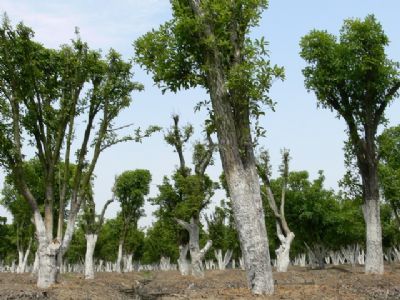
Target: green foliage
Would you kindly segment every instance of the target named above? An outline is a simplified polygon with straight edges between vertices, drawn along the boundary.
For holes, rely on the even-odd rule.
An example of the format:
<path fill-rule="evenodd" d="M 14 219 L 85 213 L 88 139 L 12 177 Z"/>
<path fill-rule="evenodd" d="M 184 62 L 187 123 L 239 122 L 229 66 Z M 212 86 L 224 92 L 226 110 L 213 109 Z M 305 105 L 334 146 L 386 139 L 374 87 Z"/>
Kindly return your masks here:
<path fill-rule="evenodd" d="M 378 138 L 378 142 L 380 162 L 379 167 L 379 174 L 380 184 L 382 188 L 384 198 L 390 206 L 397 221 L 397 225 L 400 226 L 400 150 L 400 126 L 395 126 L 384 130 L 382 134 Z"/>
<path fill-rule="evenodd" d="M 381 110 L 396 96 L 399 85 L 399 64 L 388 59 L 384 51 L 389 41 L 382 28 L 373 15 L 369 15 L 364 20 L 354 19 L 346 19 L 340 33 L 340 40 L 325 31 L 314 30 L 301 39 L 301 55 L 309 65 L 303 71 L 306 87 L 315 92 L 320 104 L 324 107 L 336 110 L 347 122 L 348 115 L 353 116 L 355 124 L 365 124 L 369 113 L 375 114 Z M 378 119 L 373 120 L 377 125 L 384 120 L 381 115 L 377 115 Z"/>
<path fill-rule="evenodd" d="M 289 173 L 286 195 L 285 216 L 290 229 L 295 233 L 296 237 L 293 242 L 291 254 L 294 256 L 305 251 L 304 245 L 305 241 L 308 245 L 320 244 L 329 249 L 336 249 L 349 244 L 358 243 L 362 244 L 364 240 L 364 225 L 361 212 L 360 203 L 354 201 L 341 199 L 331 190 L 324 189 L 324 177 L 322 172 L 319 173 L 319 177 L 311 182 L 309 179 L 309 174 L 305 171 Z M 275 232 L 275 225 L 272 211 L 268 204 L 267 199 L 264 199 L 264 208 L 266 212 L 266 223 L 271 232 Z M 271 186 L 273 193 L 277 196 L 281 194 L 282 178 L 281 177 L 271 180 Z M 280 242 L 277 239 L 276 235 L 272 235 L 270 246 L 274 250 Z"/>
<path fill-rule="evenodd" d="M 284 77 L 283 68 L 271 65 L 268 56 L 265 39 L 253 40 L 248 37 L 251 28 L 258 25 L 263 10 L 267 7 L 268 1 L 264 0 L 238 1 L 222 0 L 204 0 L 198 2 L 202 13 L 195 16 L 188 1 L 172 0 L 173 19 L 163 24 L 157 29 L 147 33 L 135 42 L 136 61 L 149 72 L 152 72 L 154 82 L 164 91 L 169 90 L 175 92 L 181 89 L 186 89 L 201 86 L 210 92 L 211 86 L 210 72 L 214 67 L 222 68 L 226 80 L 225 84 L 231 96 L 225 101 L 230 101 L 232 110 L 243 113 L 239 118 L 244 120 L 250 116 L 256 119 L 256 134 L 261 135 L 264 131 L 258 124 L 257 119 L 264 114 L 262 106 L 266 105 L 270 107 L 275 105 L 268 95 L 273 79 Z M 209 58 L 209 53 L 215 53 L 220 62 L 217 67 Z M 204 36 L 208 26 L 213 29 L 209 36 Z M 247 136 L 251 132 L 241 132 Z M 211 119 L 215 121 L 211 111 Z"/>
<path fill-rule="evenodd" d="M 116 199 L 120 202 L 121 206 L 121 215 L 123 219 L 125 224 L 132 223 L 137 224 L 138 219 L 143 215 L 144 196 L 149 193 L 149 187 L 151 180 L 151 175 L 149 171 L 145 170 L 138 169 L 131 171 L 126 171 L 117 177 L 115 183 L 114 188 L 114 192 Z"/>
<path fill-rule="evenodd" d="M 226 202 L 222 200 L 220 203 L 220 206 L 216 206 L 214 212 L 210 216 L 206 216 L 206 220 L 208 229 L 208 235 L 209 239 L 213 241 L 212 249 L 221 249 L 225 253 L 228 249 L 233 251 L 232 257 L 237 260 L 241 255 L 241 251 L 239 242 L 238 235 L 234 222 L 233 213 L 230 202 Z M 209 253 L 213 255 L 213 251 Z"/>
<path fill-rule="evenodd" d="M 115 218 L 113 219 L 106 220 L 99 234 L 98 239 L 95 250 L 94 256 L 99 259 L 106 261 L 115 261 L 117 257 L 118 247 L 121 233 L 122 225 L 122 218 Z"/>
<path fill-rule="evenodd" d="M 148 229 L 146 235 L 144 243 L 144 250 L 142 262 L 145 263 L 154 263 L 159 262 L 161 256 L 170 257 L 171 261 L 176 261 L 179 256 L 177 242 L 177 236 L 180 229 L 177 224 L 173 220 L 165 218 L 160 218 Z"/>
<path fill-rule="evenodd" d="M 85 233 L 83 229 L 84 228 L 78 227 L 75 231 L 69 248 L 64 257 L 64 261 L 65 260 L 69 263 L 73 264 L 74 263 L 83 263 L 85 260 L 86 246 L 86 242 Z"/>

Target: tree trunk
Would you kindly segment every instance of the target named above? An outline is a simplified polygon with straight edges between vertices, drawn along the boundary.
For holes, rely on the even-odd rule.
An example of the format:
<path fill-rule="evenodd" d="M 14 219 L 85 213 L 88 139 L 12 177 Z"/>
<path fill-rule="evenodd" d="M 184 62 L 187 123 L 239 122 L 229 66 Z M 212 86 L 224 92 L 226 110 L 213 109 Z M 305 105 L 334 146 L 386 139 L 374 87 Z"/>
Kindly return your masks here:
<path fill-rule="evenodd" d="M 28 246 L 25 252 L 25 254 L 22 250 L 18 251 L 19 257 L 19 264 L 17 269 L 17 273 L 25 273 L 26 268 L 27 264 L 28 257 L 29 257 L 32 240 L 31 238 L 28 245 Z"/>
<path fill-rule="evenodd" d="M 45 289 L 50 287 L 56 283 L 57 273 L 56 256 L 59 250 L 59 244 L 57 241 L 49 243 L 44 243 L 40 241 L 39 242 L 38 250 L 39 254 L 39 265 L 37 285 L 39 288 L 43 288 Z"/>
<path fill-rule="evenodd" d="M 379 198 L 377 199 L 368 199 L 364 202 L 363 207 L 363 212 L 366 225 L 366 247 L 365 270 L 366 273 L 377 274 L 383 274 L 384 272 L 383 252 L 382 245 L 382 233 L 380 217 L 380 207 Z"/>
<path fill-rule="evenodd" d="M 94 279 L 94 263 L 93 256 L 98 236 L 97 234 L 86 234 L 85 236 L 87 245 L 85 257 L 85 279 Z"/>
<path fill-rule="evenodd" d="M 18 265 L 16 271 L 16 273 L 23 273 L 23 271 L 21 271 L 22 266 L 23 262 L 23 254 L 24 254 L 22 249 L 19 249 L 18 252 Z"/>
<path fill-rule="evenodd" d="M 119 242 L 118 253 L 116 265 L 116 272 L 121 273 L 122 253 L 123 255 L 123 242 L 121 241 Z"/>
<path fill-rule="evenodd" d="M 190 264 L 187 258 L 187 253 L 189 248 L 188 244 L 184 245 L 180 245 L 179 248 L 179 252 L 178 267 L 180 272 L 182 276 L 186 276 L 189 275 L 190 271 Z"/>
<path fill-rule="evenodd" d="M 378 160 L 376 156 L 376 150 L 373 137 L 367 131 L 366 135 L 367 137 L 363 152 L 358 153 L 357 158 L 362 180 L 363 192 L 363 203 L 362 207 L 366 228 L 366 246 L 365 269 L 365 273 L 378 274 L 384 274 L 384 267 L 382 243 L 382 232 L 380 216 L 380 199 L 378 173 Z"/>
<path fill-rule="evenodd" d="M 188 231 L 189 235 L 189 248 L 191 259 L 191 271 L 193 276 L 198 277 L 204 277 L 204 269 L 202 261 L 204 258 L 205 254 L 209 249 L 213 243 L 211 241 L 207 241 L 207 243 L 204 248 L 200 250 L 199 241 L 199 227 L 197 223 L 197 219 L 193 218 L 190 219 L 190 223 L 177 219 L 176 219 L 179 224 Z"/>
<path fill-rule="evenodd" d="M 35 257 L 32 270 L 31 274 L 32 276 L 36 276 L 38 272 L 39 266 L 39 254 L 38 249 L 35 253 Z"/>
<path fill-rule="evenodd" d="M 283 234 L 280 238 L 279 237 L 281 244 L 279 248 L 275 250 L 277 259 L 277 272 L 287 272 L 288 267 L 290 263 L 290 255 L 289 257 L 291 244 L 295 236 L 292 232 L 287 236 L 283 238 Z"/>
<path fill-rule="evenodd" d="M 218 249 L 214 251 L 214 253 L 218 263 L 218 266 L 219 270 L 225 270 L 231 259 L 233 252 L 232 250 L 228 249 L 223 257 L 222 252 L 222 250 L 220 249 Z M 234 259 L 233 261 L 233 266 L 234 264 Z M 234 269 L 234 265 L 232 268 Z"/>
<path fill-rule="evenodd" d="M 233 167 L 227 176 L 227 180 L 233 208 L 236 226 L 238 230 L 242 253 L 244 261 L 244 266 L 247 272 L 247 276 L 248 284 L 254 294 L 272 294 L 274 290 L 274 286 L 267 235 L 258 178 L 254 167 L 244 172 L 237 168 Z"/>

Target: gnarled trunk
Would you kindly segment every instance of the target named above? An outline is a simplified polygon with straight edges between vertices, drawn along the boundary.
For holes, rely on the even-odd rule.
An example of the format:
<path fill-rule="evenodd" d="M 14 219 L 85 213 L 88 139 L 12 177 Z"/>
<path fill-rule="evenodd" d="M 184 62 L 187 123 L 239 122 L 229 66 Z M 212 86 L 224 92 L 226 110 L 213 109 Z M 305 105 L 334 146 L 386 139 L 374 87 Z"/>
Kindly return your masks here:
<path fill-rule="evenodd" d="M 86 241 L 86 245 L 87 245 L 86 249 L 85 260 L 85 279 L 94 279 L 94 263 L 93 256 L 98 236 L 97 234 L 87 234 L 85 235 Z"/>
<path fill-rule="evenodd" d="M 288 267 L 290 263 L 290 255 L 289 257 L 291 244 L 295 236 L 291 231 L 288 236 L 284 237 L 283 235 L 279 238 L 281 243 L 279 248 L 275 250 L 276 255 L 277 259 L 277 272 L 287 272 Z"/>
<path fill-rule="evenodd" d="M 189 245 L 187 244 L 185 245 L 181 245 L 179 246 L 179 250 L 178 267 L 180 272 L 182 276 L 186 276 L 190 274 L 190 264 L 187 258 L 188 248 L 189 250 Z"/>
<path fill-rule="evenodd" d="M 204 258 L 206 252 L 208 251 L 212 244 L 212 241 L 208 240 L 204 248 L 200 250 L 199 241 L 199 227 L 196 220 L 192 217 L 190 220 L 190 223 L 177 219 L 178 224 L 179 224 L 188 231 L 189 235 L 189 248 L 191 259 L 191 271 L 193 276 L 198 277 L 204 277 L 204 267 L 202 261 Z"/>

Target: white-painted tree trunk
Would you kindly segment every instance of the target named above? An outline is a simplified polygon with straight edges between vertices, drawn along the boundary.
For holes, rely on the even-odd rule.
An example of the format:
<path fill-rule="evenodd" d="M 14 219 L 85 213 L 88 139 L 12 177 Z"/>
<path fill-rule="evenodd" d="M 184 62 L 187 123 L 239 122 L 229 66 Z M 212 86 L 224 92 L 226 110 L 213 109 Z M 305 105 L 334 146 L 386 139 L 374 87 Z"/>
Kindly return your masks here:
<path fill-rule="evenodd" d="M 188 248 L 189 250 L 189 245 L 187 244 L 185 245 L 180 245 L 179 248 L 179 252 L 178 267 L 180 272 L 182 276 L 186 276 L 190 274 L 190 264 L 187 258 Z"/>
<path fill-rule="evenodd" d="M 57 282 L 56 281 L 58 271 L 56 261 L 56 256 L 60 248 L 60 244 L 57 239 L 49 241 L 48 234 L 46 230 L 45 224 L 39 210 L 38 210 L 33 213 L 38 245 L 38 255 L 39 267 L 37 281 L 37 287 L 47 289 Z"/>
<path fill-rule="evenodd" d="M 121 242 L 120 241 L 118 249 L 118 253 L 116 265 L 116 269 L 115 271 L 119 273 L 121 273 L 121 267 L 123 251 L 123 243 Z"/>
<path fill-rule="evenodd" d="M 31 274 L 32 276 L 36 276 L 38 272 L 39 266 L 39 256 L 38 249 L 35 253 L 35 257 L 32 270 Z"/>
<path fill-rule="evenodd" d="M 129 254 L 127 254 L 126 257 L 125 266 L 126 264 L 125 271 L 126 272 L 132 272 L 133 270 L 133 262 L 132 264 L 133 254 L 131 253 Z"/>
<path fill-rule="evenodd" d="M 55 239 L 55 243 L 53 240 L 50 244 L 43 244 L 39 241 L 39 265 L 37 286 L 40 288 L 48 288 L 55 284 L 58 272 L 57 268 L 56 259 L 56 255 L 59 250 L 60 245 Z"/>
<path fill-rule="evenodd" d="M 87 234 L 85 235 L 86 241 L 86 245 L 87 245 L 86 249 L 85 260 L 85 269 L 84 273 L 85 279 L 94 279 L 94 261 L 93 256 L 98 236 L 97 234 Z"/>
<path fill-rule="evenodd" d="M 178 224 L 179 224 L 188 231 L 189 235 L 189 248 L 191 259 L 191 272 L 193 276 L 198 277 L 204 277 L 204 267 L 202 262 L 206 253 L 212 245 L 212 241 L 208 240 L 206 244 L 203 249 L 200 250 L 199 243 L 199 227 L 196 220 L 192 216 L 190 223 L 177 219 Z"/>
<path fill-rule="evenodd" d="M 210 239 L 203 248 L 204 249 L 198 250 L 200 249 L 196 249 L 193 252 L 191 248 L 190 250 L 192 275 L 196 277 L 204 277 L 204 271 L 203 260 L 205 255 L 212 245 L 212 241 Z"/>
<path fill-rule="evenodd" d="M 281 244 L 279 248 L 275 250 L 276 254 L 276 266 L 277 272 L 287 272 L 288 267 L 290 263 L 290 255 L 289 257 L 291 244 L 295 236 L 293 232 L 291 232 L 285 237 L 282 235 L 279 236 L 279 241 L 280 239 Z"/>
<path fill-rule="evenodd" d="M 383 254 L 382 245 L 382 232 L 380 218 L 380 210 L 379 201 L 376 199 L 367 199 L 363 205 L 363 209 L 364 217 L 366 225 L 366 246 L 365 269 L 365 273 L 379 274 L 383 274 L 384 272 Z"/>
<path fill-rule="evenodd" d="M 23 250 L 19 249 L 21 250 L 18 250 L 18 265 L 16 271 L 17 274 L 25 272 L 23 271 L 22 270 L 23 261 L 24 255 Z"/>
<path fill-rule="evenodd" d="M 235 169 L 231 170 L 229 178 L 227 177 L 236 226 L 239 236 L 244 263 L 247 275 L 248 285 L 254 294 L 273 294 L 274 290 L 274 286 L 267 233 L 265 223 L 264 211 L 262 206 L 262 202 L 258 176 L 255 167 L 243 172 Z"/>
<path fill-rule="evenodd" d="M 223 257 L 222 252 L 222 250 L 220 249 L 218 249 L 214 251 L 215 256 L 217 260 L 219 270 L 225 270 L 231 259 L 232 255 L 232 250 L 228 249 Z"/>

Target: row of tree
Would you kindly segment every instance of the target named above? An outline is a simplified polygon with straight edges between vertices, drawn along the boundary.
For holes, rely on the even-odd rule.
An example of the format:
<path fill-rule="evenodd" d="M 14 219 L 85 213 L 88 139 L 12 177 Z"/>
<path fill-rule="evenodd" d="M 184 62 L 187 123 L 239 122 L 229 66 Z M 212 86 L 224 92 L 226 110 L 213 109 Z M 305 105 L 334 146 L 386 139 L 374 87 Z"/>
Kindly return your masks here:
<path fill-rule="evenodd" d="M 274 220 L 280 245 L 276 251 L 282 270 L 287 266 L 290 246 L 296 234 L 297 222 L 290 228 L 289 215 L 290 177 L 294 175 L 288 171 L 289 154 L 285 151 L 279 193 L 274 192 L 274 183 L 270 178 L 268 156 L 263 152 L 258 160 L 255 154 L 257 143 L 265 130 L 259 125 L 266 108 L 275 105 L 268 93 L 274 79 L 284 79 L 283 68 L 270 64 L 265 39 L 253 40 L 250 36 L 251 29 L 258 25 L 262 13 L 268 4 L 268 0 L 171 0 L 174 18 L 135 41 L 135 60 L 150 73 L 160 87 L 174 92 L 199 86 L 209 92 L 210 100 L 197 104 L 208 109 L 209 117 L 206 121 L 206 142 L 195 144 L 193 158 L 193 171 L 186 165 L 182 150 L 192 131 L 190 127 L 179 129 L 177 116 L 165 139 L 178 153 L 181 167 L 160 186 L 160 194 L 152 201 L 159 205 L 158 220 L 149 232 L 154 234 L 154 228 L 182 228 L 179 238 L 180 247 L 179 264 L 183 270 L 187 264 L 186 253 L 190 251 L 192 272 L 200 275 L 202 271 L 201 260 L 211 246 L 211 241 L 200 249 L 199 215 L 208 204 L 216 186 L 205 172 L 212 159 L 212 152 L 218 147 L 223 168 L 223 184 L 229 192 L 230 205 L 250 288 L 254 294 L 272 294 L 274 289 L 267 232 L 269 219 Z M 94 243 L 98 225 L 94 214 L 91 182 L 97 161 L 102 151 L 119 142 L 142 139 L 160 128 L 152 127 L 143 134 L 137 131 L 131 136 L 119 137 L 114 123 L 120 111 L 130 105 L 132 91 L 142 89 L 141 85 L 132 81 L 131 63 L 124 62 L 119 54 L 112 50 L 105 58 L 97 51 L 90 50 L 79 38 L 58 50 L 47 49 L 33 40 L 33 30 L 21 24 L 14 29 L 5 17 L 0 30 L 0 163 L 8 173 L 10 180 L 31 209 L 38 248 L 39 265 L 38 286 L 46 288 L 55 282 L 63 257 L 70 246 L 78 214 L 84 202 L 89 216 L 85 223 Z M 321 106 L 333 110 L 346 121 L 349 140 L 347 144 L 347 162 L 358 171 L 357 176 L 348 176 L 347 181 L 360 188 L 359 196 L 366 228 L 366 272 L 382 274 L 384 270 L 383 258 L 377 129 L 385 121 L 384 111 L 398 94 L 400 86 L 399 64 L 388 59 L 385 53 L 388 38 L 374 16 L 368 16 L 363 20 L 345 20 L 339 39 L 323 31 L 313 31 L 301 39 L 301 56 L 307 64 L 303 71 L 307 90 L 314 91 Z M 317 180 L 304 186 L 318 194 L 310 204 L 304 196 L 303 203 L 294 214 L 311 223 L 327 208 L 321 204 L 331 203 L 330 212 L 342 212 L 342 206 L 352 212 L 353 203 L 335 200 L 334 193 L 323 189 L 323 174 Z M 138 194 L 125 194 L 121 201 L 122 234 L 119 243 L 119 254 L 124 247 L 125 225 L 142 212 L 129 201 L 146 194 L 145 188 Z M 33 148 L 42 180 L 39 191 L 30 186 L 25 153 Z M 390 153 L 384 162 L 382 181 L 389 184 L 398 178 Z M 397 201 L 389 200 L 393 214 L 398 215 Z M 299 184 L 309 181 L 305 173 L 298 173 Z M 326 230 L 313 238 L 322 240 L 331 234 Z M 87 120 L 84 128 L 77 128 L 77 118 Z M 340 213 L 331 218 L 325 225 L 340 221 Z M 76 149 L 76 164 L 71 164 L 71 149 Z M 385 195 L 390 200 L 397 191 L 386 189 Z M 315 211 L 301 212 L 307 202 Z M 84 134 L 77 139 L 74 132 L 81 129 Z M 216 133 L 218 143 L 212 142 L 211 133 Z M 142 174 L 142 183 L 151 176 Z M 394 148 L 388 141 L 388 154 Z M 269 203 L 270 211 L 265 209 L 265 202 Z"/>

